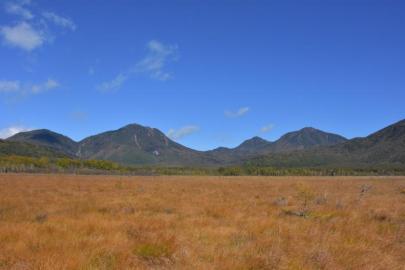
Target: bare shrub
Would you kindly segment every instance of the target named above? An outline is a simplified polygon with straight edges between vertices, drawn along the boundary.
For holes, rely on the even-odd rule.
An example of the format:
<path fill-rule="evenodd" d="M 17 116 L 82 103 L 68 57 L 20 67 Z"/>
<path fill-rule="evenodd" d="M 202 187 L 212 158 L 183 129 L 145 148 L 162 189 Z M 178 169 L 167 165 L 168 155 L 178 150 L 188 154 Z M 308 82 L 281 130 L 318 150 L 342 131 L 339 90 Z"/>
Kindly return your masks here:
<path fill-rule="evenodd" d="M 288 204 L 288 199 L 284 197 L 280 197 L 276 198 L 273 202 L 273 205 L 280 206 L 287 206 Z"/>
<path fill-rule="evenodd" d="M 91 257 L 86 269 L 110 270 L 116 269 L 117 257 L 116 255 L 109 251 L 100 251 Z"/>
<path fill-rule="evenodd" d="M 373 186 L 370 184 L 363 184 L 362 186 L 361 184 L 359 197 L 361 198 L 365 196 L 372 188 Z"/>
<path fill-rule="evenodd" d="M 43 223 L 47 221 L 48 219 L 48 214 L 45 212 L 41 212 L 43 213 L 39 213 L 34 217 L 36 218 L 34 218 L 36 222 L 41 223 Z"/>
<path fill-rule="evenodd" d="M 315 204 L 319 205 L 323 205 L 326 204 L 328 199 L 327 198 L 327 194 L 323 193 L 323 194 L 316 196 L 315 200 Z"/>
<path fill-rule="evenodd" d="M 386 210 L 382 209 L 374 209 L 370 211 L 369 216 L 373 219 L 380 222 L 385 221 L 391 221 L 392 218 L 390 214 Z"/>

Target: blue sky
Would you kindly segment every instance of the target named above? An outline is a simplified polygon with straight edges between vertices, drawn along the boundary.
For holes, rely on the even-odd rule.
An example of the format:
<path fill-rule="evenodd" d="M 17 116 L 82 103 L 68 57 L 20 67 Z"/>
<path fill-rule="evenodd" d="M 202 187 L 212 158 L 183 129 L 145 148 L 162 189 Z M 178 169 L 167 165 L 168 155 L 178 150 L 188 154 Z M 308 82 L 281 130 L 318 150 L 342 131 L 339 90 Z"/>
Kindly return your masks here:
<path fill-rule="evenodd" d="M 340 134 L 349 138 L 366 135 L 389 124 L 405 118 L 405 2 L 400 0 L 356 0 L 210 1 L 124 1 L 100 0 L 88 1 L 2 0 L 0 6 L 0 138 L 21 130 L 47 128 L 79 140 L 87 136 L 133 123 L 156 127 L 184 145 L 202 150 L 223 146 L 232 147 L 253 136 L 274 140 L 287 132 L 309 126 Z"/>

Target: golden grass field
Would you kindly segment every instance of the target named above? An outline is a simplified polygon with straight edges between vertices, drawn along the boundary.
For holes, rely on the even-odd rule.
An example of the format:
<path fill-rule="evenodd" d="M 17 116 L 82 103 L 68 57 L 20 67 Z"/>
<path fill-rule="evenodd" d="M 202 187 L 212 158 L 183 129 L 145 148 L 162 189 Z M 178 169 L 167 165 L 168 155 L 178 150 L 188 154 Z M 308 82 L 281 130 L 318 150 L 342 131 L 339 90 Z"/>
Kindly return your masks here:
<path fill-rule="evenodd" d="M 26 175 L 10 174 L 0 176 L 0 269 L 405 269 L 405 177 L 207 177 L 168 176 L 152 177 L 41 175 Z"/>

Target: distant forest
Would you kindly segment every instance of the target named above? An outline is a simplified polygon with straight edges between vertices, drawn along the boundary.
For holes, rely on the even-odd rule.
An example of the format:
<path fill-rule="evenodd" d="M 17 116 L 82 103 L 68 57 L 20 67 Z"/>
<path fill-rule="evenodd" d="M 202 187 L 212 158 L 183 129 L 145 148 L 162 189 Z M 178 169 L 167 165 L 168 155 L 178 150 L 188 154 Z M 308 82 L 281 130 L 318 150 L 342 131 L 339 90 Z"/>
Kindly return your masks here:
<path fill-rule="evenodd" d="M 102 160 L 82 160 L 66 158 L 30 157 L 20 156 L 10 156 L 0 157 L 0 173 L 56 173 L 79 174 L 100 174 L 123 175 L 205 175 L 228 176 L 368 176 L 391 175 L 405 175 L 405 169 L 388 166 L 348 168 L 320 167 L 301 167 L 297 168 L 260 166 L 247 164 L 238 166 L 220 167 L 175 167 L 153 166 L 124 166 L 114 162 Z"/>

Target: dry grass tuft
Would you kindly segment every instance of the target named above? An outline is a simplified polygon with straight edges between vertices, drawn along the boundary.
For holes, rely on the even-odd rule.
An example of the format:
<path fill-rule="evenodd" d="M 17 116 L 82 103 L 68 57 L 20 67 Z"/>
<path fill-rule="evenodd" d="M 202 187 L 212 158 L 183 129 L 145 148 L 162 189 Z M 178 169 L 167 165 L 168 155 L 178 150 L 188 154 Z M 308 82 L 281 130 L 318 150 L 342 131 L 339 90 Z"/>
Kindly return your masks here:
<path fill-rule="evenodd" d="M 175 177 L 72 176 L 64 175 L 9 175 L 0 175 L 0 269 L 79 269 L 83 270 L 102 269 L 329 269 L 404 269 L 405 261 L 405 178 L 398 177 Z"/>

